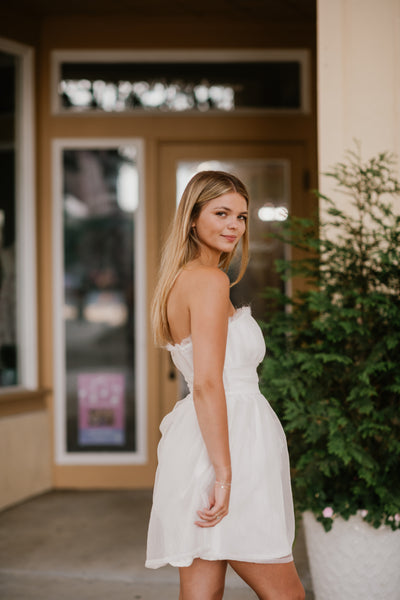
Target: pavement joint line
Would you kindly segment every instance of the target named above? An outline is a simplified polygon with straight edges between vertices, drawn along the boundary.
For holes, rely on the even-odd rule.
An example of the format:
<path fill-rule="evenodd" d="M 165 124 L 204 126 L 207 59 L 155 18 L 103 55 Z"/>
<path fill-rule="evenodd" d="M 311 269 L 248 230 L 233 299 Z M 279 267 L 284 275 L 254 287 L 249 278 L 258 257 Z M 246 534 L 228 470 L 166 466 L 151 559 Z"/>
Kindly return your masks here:
<path fill-rule="evenodd" d="M 106 575 L 102 573 L 93 572 L 89 573 L 85 573 L 72 571 L 46 570 L 28 569 L 8 569 L 0 568 L 0 576 L 4 575 L 19 576 L 38 578 L 47 578 L 58 577 L 68 579 L 75 579 L 89 581 L 97 581 L 122 582 L 140 584 L 148 583 L 149 579 L 147 578 L 123 575 L 122 576 L 110 575 Z M 163 584 L 174 583 L 169 581 L 161 580 L 159 582 Z"/>
<path fill-rule="evenodd" d="M 0 578 L 5 576 L 22 577 L 29 577 L 37 579 L 44 578 L 42 579 L 61 578 L 70 580 L 91 581 L 98 581 L 135 584 L 144 585 L 179 585 L 178 574 L 175 582 L 170 577 L 164 578 L 158 575 L 153 576 L 151 571 L 147 577 L 139 576 L 140 577 L 125 575 L 108 575 L 103 572 L 99 573 L 91 571 L 87 573 L 72 571 L 48 570 L 26 569 L 0 568 Z M 236 582 L 227 580 L 225 588 L 234 590 L 246 587 L 243 581 Z"/>

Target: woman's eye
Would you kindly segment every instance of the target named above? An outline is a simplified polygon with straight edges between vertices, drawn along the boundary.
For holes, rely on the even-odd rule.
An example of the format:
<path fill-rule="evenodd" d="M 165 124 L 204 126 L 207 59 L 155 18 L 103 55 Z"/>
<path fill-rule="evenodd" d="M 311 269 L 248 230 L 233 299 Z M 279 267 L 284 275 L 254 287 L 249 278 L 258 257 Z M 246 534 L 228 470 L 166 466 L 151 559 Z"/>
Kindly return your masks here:
<path fill-rule="evenodd" d="M 245 223 L 247 220 L 247 216 L 245 215 L 241 215 L 240 214 L 239 219 L 244 221 Z"/>
<path fill-rule="evenodd" d="M 216 213 L 218 217 L 219 216 L 226 216 L 226 212 L 222 211 Z"/>

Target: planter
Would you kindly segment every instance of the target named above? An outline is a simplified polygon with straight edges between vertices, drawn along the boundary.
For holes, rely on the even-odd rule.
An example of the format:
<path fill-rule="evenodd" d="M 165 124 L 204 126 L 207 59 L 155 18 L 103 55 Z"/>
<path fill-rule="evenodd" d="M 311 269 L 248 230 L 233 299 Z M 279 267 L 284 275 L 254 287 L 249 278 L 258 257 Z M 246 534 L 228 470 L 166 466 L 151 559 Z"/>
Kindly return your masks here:
<path fill-rule="evenodd" d="M 307 550 L 309 560 L 314 592 L 316 600 L 395 600 L 400 598 L 400 530 L 394 531 L 385 525 L 376 530 L 358 515 L 351 516 L 348 521 L 336 516 L 331 530 L 327 533 L 311 512 L 304 512 L 303 518 Z"/>

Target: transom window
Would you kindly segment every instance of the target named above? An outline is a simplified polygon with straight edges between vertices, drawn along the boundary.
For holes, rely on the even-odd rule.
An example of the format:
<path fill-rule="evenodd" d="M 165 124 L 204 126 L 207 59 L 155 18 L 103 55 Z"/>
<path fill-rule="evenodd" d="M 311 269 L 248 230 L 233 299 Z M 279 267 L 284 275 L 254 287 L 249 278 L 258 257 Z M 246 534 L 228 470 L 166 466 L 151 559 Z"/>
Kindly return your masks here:
<path fill-rule="evenodd" d="M 90 53 L 69 54 L 55 53 L 54 66 L 57 76 L 56 112 L 86 113 L 96 111 L 116 113 L 127 112 L 177 113 L 190 112 L 201 113 L 245 111 L 284 111 L 307 112 L 308 55 L 306 51 L 273 51 L 254 52 L 248 51 L 185 53 L 162 52 L 157 58 L 154 53 L 124 54 L 115 52 L 105 55 Z"/>

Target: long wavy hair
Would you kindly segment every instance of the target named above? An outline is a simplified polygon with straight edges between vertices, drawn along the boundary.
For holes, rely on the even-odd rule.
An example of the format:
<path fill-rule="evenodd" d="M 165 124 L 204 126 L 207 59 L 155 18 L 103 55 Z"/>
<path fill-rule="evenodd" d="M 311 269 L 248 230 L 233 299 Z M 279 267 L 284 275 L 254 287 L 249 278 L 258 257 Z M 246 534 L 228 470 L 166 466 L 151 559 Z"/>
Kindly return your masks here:
<path fill-rule="evenodd" d="M 227 193 L 235 192 L 241 195 L 249 206 L 249 196 L 245 185 L 234 175 L 220 171 L 202 171 L 193 176 L 185 188 L 181 199 L 168 237 L 163 250 L 159 276 L 152 304 L 152 325 L 156 344 L 161 346 L 173 342 L 167 318 L 167 303 L 170 292 L 178 275 L 185 266 L 200 254 L 200 243 L 196 229 L 191 226 L 205 205 L 210 201 Z M 241 239 L 242 248 L 240 268 L 237 278 L 231 285 L 238 283 L 243 276 L 248 262 L 248 219 L 245 231 Z M 238 245 L 238 243 L 231 252 L 223 252 L 220 258 L 219 267 L 226 271 L 229 267 Z"/>

